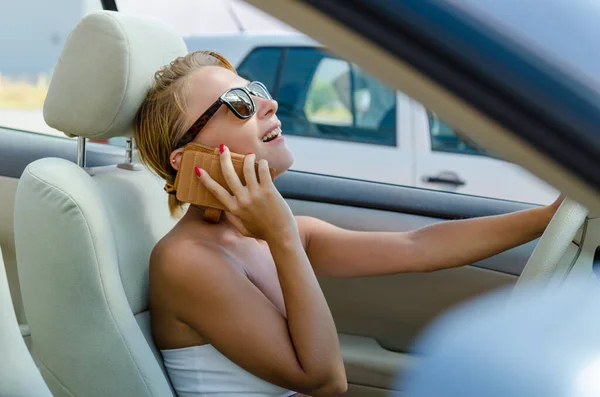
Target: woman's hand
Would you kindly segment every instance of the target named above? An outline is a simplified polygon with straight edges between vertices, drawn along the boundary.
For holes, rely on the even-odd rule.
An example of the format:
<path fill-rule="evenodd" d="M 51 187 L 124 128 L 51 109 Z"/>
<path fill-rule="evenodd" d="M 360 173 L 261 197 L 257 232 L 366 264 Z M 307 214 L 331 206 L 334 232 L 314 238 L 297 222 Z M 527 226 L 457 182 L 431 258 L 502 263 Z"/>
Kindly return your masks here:
<path fill-rule="evenodd" d="M 540 212 L 539 212 L 544 219 L 545 225 L 544 224 L 544 229 L 553 217 L 556 212 L 559 208 L 563 201 L 564 201 L 565 197 L 564 195 L 560 194 L 558 198 L 551 204 L 549 204 L 543 207 L 539 208 Z"/>
<path fill-rule="evenodd" d="M 558 209 L 564 200 L 565 198 L 566 197 L 562 194 L 559 195 L 559 196 L 552 204 L 548 205 L 549 210 L 554 214 Z"/>
<path fill-rule="evenodd" d="M 254 167 L 255 157 L 254 153 L 246 156 L 243 169 L 246 185 L 242 184 L 234 169 L 229 149 L 223 145 L 220 158 L 223 175 L 233 195 L 218 183 L 203 169 L 196 169 L 196 173 L 203 184 L 227 209 L 226 215 L 229 221 L 244 235 L 261 239 L 267 241 L 271 241 L 278 238 L 295 237 L 298 233 L 297 223 L 289 207 L 273 183 L 267 161 L 263 159 L 259 160 L 258 177 Z"/>

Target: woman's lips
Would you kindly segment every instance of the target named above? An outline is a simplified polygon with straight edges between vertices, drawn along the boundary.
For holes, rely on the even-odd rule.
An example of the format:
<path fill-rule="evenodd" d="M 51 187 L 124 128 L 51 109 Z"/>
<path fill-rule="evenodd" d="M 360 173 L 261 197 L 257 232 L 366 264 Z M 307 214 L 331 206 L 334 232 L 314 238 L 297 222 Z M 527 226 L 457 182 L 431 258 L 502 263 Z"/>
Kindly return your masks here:
<path fill-rule="evenodd" d="M 281 128 L 277 125 L 276 127 L 272 129 L 267 133 L 263 136 L 262 141 L 266 143 L 275 140 L 281 136 L 282 134 Z"/>
<path fill-rule="evenodd" d="M 274 144 L 279 143 L 285 141 L 285 136 L 284 138 L 283 134 L 279 134 L 276 138 L 272 140 L 267 142 L 262 142 L 265 144 Z"/>

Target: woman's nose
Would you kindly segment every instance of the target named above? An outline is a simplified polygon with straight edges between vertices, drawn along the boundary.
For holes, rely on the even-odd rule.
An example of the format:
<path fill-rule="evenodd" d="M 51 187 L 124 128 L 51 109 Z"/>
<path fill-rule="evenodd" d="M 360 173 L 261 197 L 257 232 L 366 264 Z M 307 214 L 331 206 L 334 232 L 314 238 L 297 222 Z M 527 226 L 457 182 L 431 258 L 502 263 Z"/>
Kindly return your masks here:
<path fill-rule="evenodd" d="M 277 112 L 278 108 L 278 104 L 276 100 L 272 99 L 265 99 L 261 98 L 257 100 L 260 101 L 258 105 L 259 109 L 258 109 L 257 113 L 260 118 L 266 118 L 271 116 Z"/>

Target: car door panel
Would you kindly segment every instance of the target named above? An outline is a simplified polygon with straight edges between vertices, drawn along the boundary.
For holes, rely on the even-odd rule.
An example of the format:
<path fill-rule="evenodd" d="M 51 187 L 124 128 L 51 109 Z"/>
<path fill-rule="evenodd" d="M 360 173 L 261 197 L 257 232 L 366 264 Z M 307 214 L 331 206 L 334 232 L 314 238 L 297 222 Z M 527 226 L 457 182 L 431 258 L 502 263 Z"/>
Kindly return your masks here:
<path fill-rule="evenodd" d="M 520 271 L 531 253 L 532 244 L 528 244 L 471 266 L 423 274 L 402 274 L 387 276 L 344 279 L 318 278 L 340 334 L 340 340 L 349 383 L 352 391 L 357 386 L 367 387 L 356 389 L 356 395 L 377 396 L 380 390 L 391 388 L 397 376 L 405 370 L 413 359 L 408 348 L 421 330 L 435 317 L 454 305 L 495 289 L 510 286 L 517 281 L 516 275 L 488 269 L 482 267 L 494 267 L 501 269 L 504 264 L 516 262 L 517 266 L 507 266 L 508 271 Z M 339 205 L 289 199 L 287 200 L 296 215 L 310 215 L 353 230 L 374 230 L 397 231 L 410 230 L 441 220 L 435 218 Z M 495 263 L 486 263 L 492 259 Z"/>
<path fill-rule="evenodd" d="M 377 388 L 359 385 L 350 384 L 347 393 L 344 394 L 344 397 L 402 397 L 406 395 L 401 392 L 381 388 Z"/>
<path fill-rule="evenodd" d="M 368 337 L 340 333 L 339 338 L 347 376 L 351 383 L 349 391 L 357 393 L 362 390 L 367 389 L 370 394 L 355 394 L 358 395 L 377 395 L 377 390 L 394 389 L 398 374 L 403 373 L 413 365 L 415 360 L 412 356 L 404 353 L 392 352 L 382 347 L 375 339 Z"/>

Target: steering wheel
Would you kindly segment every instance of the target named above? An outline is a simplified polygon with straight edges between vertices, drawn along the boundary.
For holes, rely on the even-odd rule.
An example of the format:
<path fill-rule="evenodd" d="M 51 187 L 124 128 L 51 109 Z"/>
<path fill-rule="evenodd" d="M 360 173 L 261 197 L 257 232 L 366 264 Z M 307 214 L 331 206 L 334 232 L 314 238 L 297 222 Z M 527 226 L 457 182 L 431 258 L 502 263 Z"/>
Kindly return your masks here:
<path fill-rule="evenodd" d="M 558 269 L 561 259 L 564 255 L 577 234 L 580 228 L 584 225 L 588 212 L 587 208 L 569 198 L 565 198 L 551 220 L 539 241 L 520 276 L 513 290 L 513 296 L 524 290 L 526 285 L 533 284 L 543 287 L 548 285 L 554 272 Z"/>

